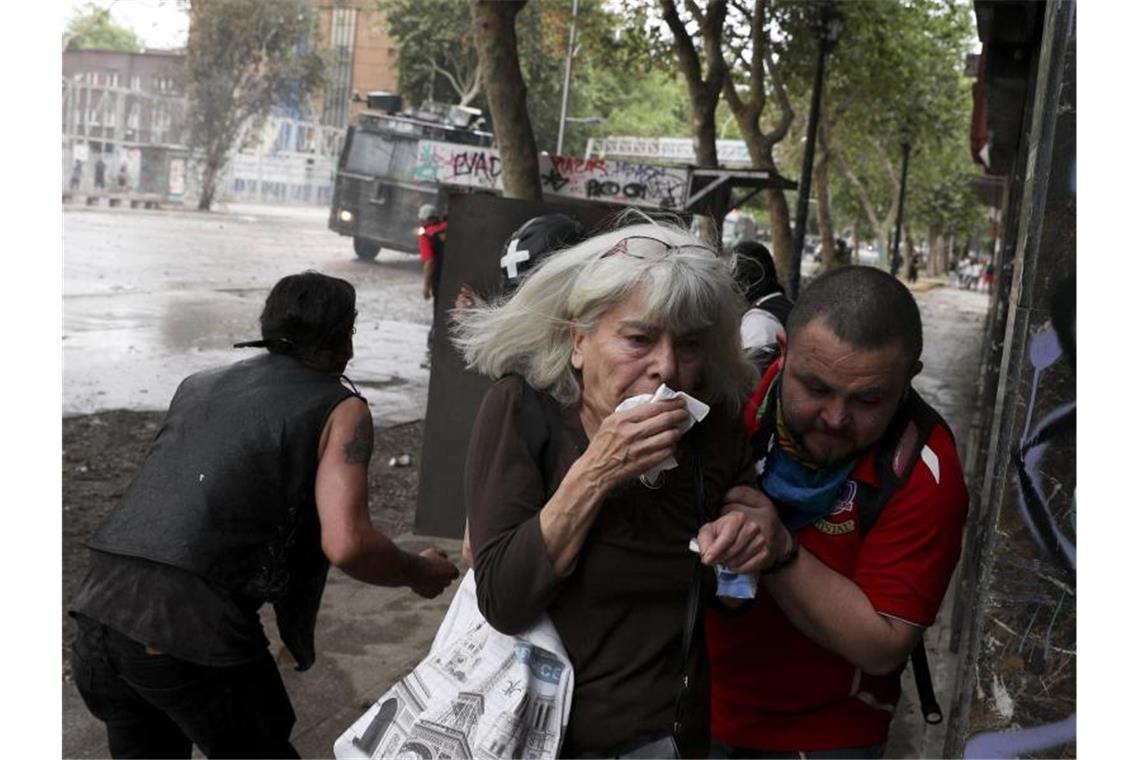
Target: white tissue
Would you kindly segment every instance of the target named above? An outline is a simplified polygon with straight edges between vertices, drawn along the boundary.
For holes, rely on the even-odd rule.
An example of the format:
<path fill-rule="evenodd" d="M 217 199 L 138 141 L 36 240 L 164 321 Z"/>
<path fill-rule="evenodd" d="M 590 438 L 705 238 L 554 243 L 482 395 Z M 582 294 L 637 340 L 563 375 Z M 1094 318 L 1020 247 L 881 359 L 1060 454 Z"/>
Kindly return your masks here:
<path fill-rule="evenodd" d="M 689 416 L 682 428 L 682 432 L 687 432 L 691 427 L 705 418 L 710 410 L 708 405 L 684 392 L 675 391 L 662 383 L 653 394 L 641 394 L 625 399 L 615 409 L 615 413 L 634 408 L 648 402 L 671 400 L 677 398 L 684 399 Z M 652 487 L 662 471 L 678 467 L 676 460 L 671 456 L 663 462 L 640 476 L 647 486 Z"/>

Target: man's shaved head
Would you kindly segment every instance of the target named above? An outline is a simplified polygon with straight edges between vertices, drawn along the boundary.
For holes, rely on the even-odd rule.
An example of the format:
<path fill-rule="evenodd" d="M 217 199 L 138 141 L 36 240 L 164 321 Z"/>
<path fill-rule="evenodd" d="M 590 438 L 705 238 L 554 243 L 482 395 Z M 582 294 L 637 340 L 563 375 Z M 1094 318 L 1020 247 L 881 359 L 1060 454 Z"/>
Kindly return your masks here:
<path fill-rule="evenodd" d="M 904 356 L 912 363 L 920 358 L 923 346 L 921 318 L 916 302 L 908 289 L 898 279 L 879 269 L 865 266 L 845 266 L 828 271 L 810 283 L 797 300 L 789 315 L 786 330 L 789 347 L 794 344 L 796 333 L 819 318 L 839 339 L 857 349 L 877 349 L 896 344 L 902 347 Z"/>

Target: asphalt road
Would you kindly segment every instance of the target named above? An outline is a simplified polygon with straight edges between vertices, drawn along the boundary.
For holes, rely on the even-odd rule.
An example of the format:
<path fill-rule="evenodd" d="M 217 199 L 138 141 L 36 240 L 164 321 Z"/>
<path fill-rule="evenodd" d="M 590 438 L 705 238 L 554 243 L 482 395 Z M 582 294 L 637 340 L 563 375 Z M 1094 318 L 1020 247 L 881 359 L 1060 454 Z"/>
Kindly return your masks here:
<path fill-rule="evenodd" d="M 348 280 L 356 287 L 359 313 L 354 357 L 346 373 L 371 403 L 376 424 L 384 426 L 422 418 L 427 396 L 428 370 L 420 366 L 426 354 L 426 338 L 431 318 L 430 303 L 421 300 L 419 259 L 402 253 L 382 251 L 375 262 L 362 262 L 353 255 L 351 241 L 326 229 L 326 209 L 307 207 L 232 206 L 224 213 L 65 208 L 64 216 L 64 383 L 63 414 L 82 414 L 108 409 L 164 410 L 181 378 L 198 370 L 229 363 L 243 354 L 231 344 L 259 337 L 257 318 L 271 286 L 284 275 L 312 269 Z"/>

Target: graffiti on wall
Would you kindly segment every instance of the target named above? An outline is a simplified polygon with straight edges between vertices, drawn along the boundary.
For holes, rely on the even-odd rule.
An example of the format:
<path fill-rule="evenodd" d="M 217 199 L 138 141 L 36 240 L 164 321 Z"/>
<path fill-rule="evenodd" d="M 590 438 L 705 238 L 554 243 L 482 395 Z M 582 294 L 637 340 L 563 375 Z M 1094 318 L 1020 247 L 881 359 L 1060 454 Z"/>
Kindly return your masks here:
<path fill-rule="evenodd" d="M 683 169 L 596 158 L 541 155 L 539 159 L 540 178 L 544 192 L 552 195 L 620 204 L 679 210 L 683 205 L 687 195 L 688 173 Z M 496 149 L 423 140 L 418 143 L 413 177 L 416 181 L 491 190 L 502 190 L 502 164 Z"/>
<path fill-rule="evenodd" d="M 1076 367 L 1076 276 L 1070 276 L 1059 286 L 1052 299 L 1049 321 L 1028 343 L 1028 361 L 1033 370 L 1025 428 L 1011 455 L 1011 463 L 1017 479 L 1019 514 L 1046 566 L 1059 574 L 1075 599 L 1076 559 L 1076 477 L 1069 478 L 1052 471 L 1048 458 L 1051 452 L 1075 459 L 1076 421 L 1077 414 L 1075 397 L 1055 404 L 1041 404 L 1048 407 L 1038 416 L 1039 399 L 1049 372 L 1063 362 L 1074 372 Z M 1013 730 L 984 732 L 971 737 L 964 749 L 964 758 L 1012 758 L 1069 744 L 1076 739 L 1076 719 L 1074 713 L 1060 720 Z M 1044 633 L 1045 657 L 1049 655 L 1050 645 L 1067 592 L 1056 605 Z M 995 701 L 1005 701 L 1004 711 L 1009 718 L 1014 710 L 1008 695 L 995 673 Z M 1032 627 L 1037 619 L 1036 611 L 1028 624 Z M 1023 644 L 1028 632 L 1020 638 Z"/>

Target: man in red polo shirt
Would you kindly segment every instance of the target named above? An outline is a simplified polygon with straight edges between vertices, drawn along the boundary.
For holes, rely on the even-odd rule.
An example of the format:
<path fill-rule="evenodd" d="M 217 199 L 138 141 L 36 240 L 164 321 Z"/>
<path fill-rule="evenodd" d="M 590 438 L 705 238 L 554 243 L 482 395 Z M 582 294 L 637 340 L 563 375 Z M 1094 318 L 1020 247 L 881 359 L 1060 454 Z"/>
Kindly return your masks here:
<path fill-rule="evenodd" d="M 912 295 L 897 279 L 870 267 L 845 267 L 826 273 L 807 288 L 790 313 L 783 356 L 767 371 L 750 404 L 749 421 L 759 459 L 760 490 L 740 486 L 728 494 L 726 508 L 769 515 L 768 541 L 780 560 L 762 577 L 755 601 L 743 610 L 710 609 L 705 618 L 712 679 L 712 727 L 715 757 L 881 757 L 900 689 L 900 675 L 924 628 L 933 623 L 959 556 L 969 498 L 951 433 L 938 417 L 924 436 L 906 435 L 919 404 L 909 381 L 921 370 L 921 319 Z M 864 536 L 859 524 L 884 472 L 876 463 L 880 448 L 911 446 L 913 465 Z"/>

